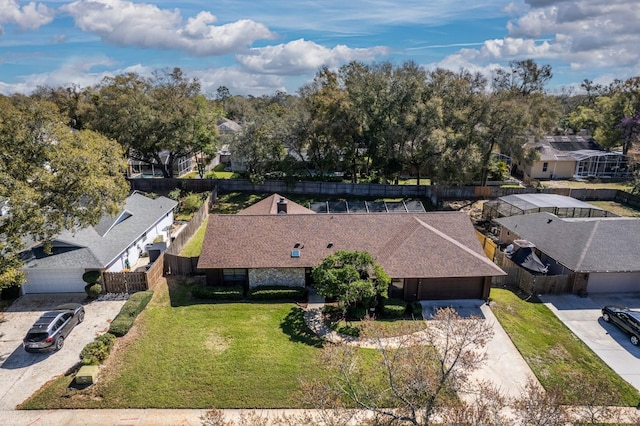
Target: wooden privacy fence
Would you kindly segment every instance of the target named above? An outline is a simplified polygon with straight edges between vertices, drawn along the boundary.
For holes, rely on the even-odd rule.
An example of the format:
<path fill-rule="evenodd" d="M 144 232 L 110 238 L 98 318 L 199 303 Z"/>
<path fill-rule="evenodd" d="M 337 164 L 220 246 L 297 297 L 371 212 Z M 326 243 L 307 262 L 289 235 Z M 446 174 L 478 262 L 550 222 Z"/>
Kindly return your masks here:
<path fill-rule="evenodd" d="M 104 291 L 108 293 L 132 293 L 146 290 L 148 289 L 147 272 L 103 272 L 103 279 Z"/>
<path fill-rule="evenodd" d="M 168 253 L 164 253 L 164 274 L 169 275 L 193 275 L 198 273 L 197 264 L 200 257 L 186 257 L 175 255 Z"/>
<path fill-rule="evenodd" d="M 103 291 L 107 293 L 133 293 L 150 289 L 155 289 L 163 277 L 164 269 L 164 260 L 165 255 L 163 252 L 146 272 L 102 272 Z"/>
<path fill-rule="evenodd" d="M 495 261 L 508 275 L 494 278 L 493 284 L 504 285 L 513 285 L 517 286 L 524 291 L 531 294 L 557 294 L 568 293 L 572 292 L 570 275 L 534 275 L 516 264 L 506 257 L 503 252 L 496 251 Z"/>
<path fill-rule="evenodd" d="M 479 231 L 476 230 L 476 234 L 482 246 L 486 256 L 493 261 L 495 256 L 496 251 L 498 251 L 497 247 L 498 247 L 496 243 Z"/>

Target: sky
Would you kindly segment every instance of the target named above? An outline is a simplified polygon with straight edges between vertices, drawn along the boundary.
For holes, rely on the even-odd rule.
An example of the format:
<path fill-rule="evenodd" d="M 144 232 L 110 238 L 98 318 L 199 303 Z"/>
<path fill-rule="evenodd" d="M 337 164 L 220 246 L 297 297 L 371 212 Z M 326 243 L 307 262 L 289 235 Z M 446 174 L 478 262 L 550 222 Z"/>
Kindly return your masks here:
<path fill-rule="evenodd" d="M 640 7 L 636 0 L 527 0 L 523 1 L 479 0 L 464 2 L 448 0 L 325 0 L 321 1 L 301 0 L 166 0 L 144 1 L 116 0 L 52 0 L 34 1 L 0 0 L 0 94 L 29 93 L 39 86 L 91 86 L 108 76 L 131 72 L 149 76 L 156 70 L 180 67 L 189 78 L 199 78 L 203 93 L 214 96 L 218 87 L 226 86 L 232 95 L 273 95 L 277 90 L 292 93 L 311 80 L 318 69 L 325 65 L 333 69 L 353 60 L 368 63 L 388 61 L 398 65 L 410 59 L 428 69 L 442 68 L 483 72 L 488 78 L 498 68 L 507 66 L 513 60 L 533 59 L 540 65 L 552 65 L 553 77 L 547 88 L 554 92 L 570 87 L 577 88 L 585 78 L 601 84 L 640 75 Z"/>

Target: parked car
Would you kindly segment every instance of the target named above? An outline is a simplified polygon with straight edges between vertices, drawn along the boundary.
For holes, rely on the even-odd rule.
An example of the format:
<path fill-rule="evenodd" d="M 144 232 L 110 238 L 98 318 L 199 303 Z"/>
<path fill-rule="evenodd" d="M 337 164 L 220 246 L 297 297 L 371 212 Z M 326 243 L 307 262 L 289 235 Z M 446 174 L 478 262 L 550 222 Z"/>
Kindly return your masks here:
<path fill-rule="evenodd" d="M 76 325 L 80 323 L 84 320 L 85 311 L 81 304 L 73 303 L 59 305 L 51 311 L 45 313 L 35 322 L 26 335 L 23 341 L 23 347 L 28 352 L 36 352 L 54 350 L 59 350 L 63 347 L 65 339 Z"/>
<path fill-rule="evenodd" d="M 631 310 L 631 309 L 625 307 L 610 305 L 602 308 L 602 317 L 605 322 L 610 322 L 616 325 L 630 335 L 630 340 L 633 345 L 638 345 L 640 342 L 640 312 Z"/>

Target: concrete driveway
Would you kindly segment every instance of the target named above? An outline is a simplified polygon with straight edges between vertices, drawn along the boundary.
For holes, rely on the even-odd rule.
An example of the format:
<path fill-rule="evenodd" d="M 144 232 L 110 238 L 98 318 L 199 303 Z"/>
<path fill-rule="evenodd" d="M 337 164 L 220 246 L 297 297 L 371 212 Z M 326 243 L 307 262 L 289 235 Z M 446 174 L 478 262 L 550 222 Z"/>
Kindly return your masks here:
<path fill-rule="evenodd" d="M 640 293 L 626 293 L 624 294 L 593 294 L 588 297 L 582 298 L 576 295 L 542 295 L 541 299 L 568 328 L 601 358 L 608 365 L 625 380 L 640 391 L 640 346 L 636 347 L 630 343 L 629 336 L 614 325 L 603 321 L 601 317 L 601 308 L 606 305 L 621 305 L 640 310 Z"/>
<path fill-rule="evenodd" d="M 463 318 L 474 317 L 482 318 L 492 326 L 494 335 L 483 349 L 487 357 L 486 362 L 471 375 L 476 380 L 489 382 L 498 387 L 503 394 L 510 397 L 519 397 L 529 379 L 537 383 L 539 382 L 489 307 L 481 300 L 447 300 L 445 301 L 421 301 L 423 309 L 423 317 L 428 318 L 438 309 L 442 307 L 450 307 L 456 310 L 459 316 Z"/>
<path fill-rule="evenodd" d="M 74 329 L 65 341 L 64 347 L 58 352 L 35 354 L 25 352 L 22 346 L 22 340 L 27 331 L 42 313 L 60 304 L 70 302 L 82 303 L 86 301 L 86 293 L 66 293 L 64 294 L 39 294 L 21 296 L 6 312 L 0 314 L 0 410 L 11 410 L 30 396 L 48 381 L 66 372 L 79 362 L 79 354 L 86 344 L 94 340 L 96 336 L 107 331 L 111 321 L 119 312 L 125 300 L 96 300 L 85 305 L 85 320 Z"/>

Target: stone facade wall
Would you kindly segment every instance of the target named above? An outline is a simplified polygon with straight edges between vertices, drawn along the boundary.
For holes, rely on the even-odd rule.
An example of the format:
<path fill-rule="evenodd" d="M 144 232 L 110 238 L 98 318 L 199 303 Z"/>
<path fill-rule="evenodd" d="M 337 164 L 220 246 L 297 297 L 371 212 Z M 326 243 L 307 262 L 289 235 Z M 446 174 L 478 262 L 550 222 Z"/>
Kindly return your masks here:
<path fill-rule="evenodd" d="M 248 274 L 250 288 L 266 285 L 281 285 L 295 287 L 305 287 L 305 272 L 304 268 L 261 268 L 259 269 L 249 269 Z"/>

